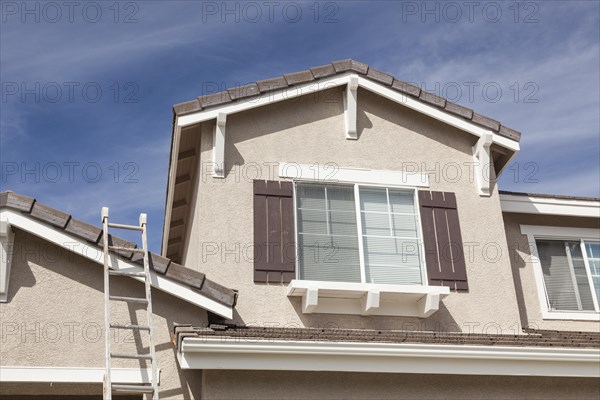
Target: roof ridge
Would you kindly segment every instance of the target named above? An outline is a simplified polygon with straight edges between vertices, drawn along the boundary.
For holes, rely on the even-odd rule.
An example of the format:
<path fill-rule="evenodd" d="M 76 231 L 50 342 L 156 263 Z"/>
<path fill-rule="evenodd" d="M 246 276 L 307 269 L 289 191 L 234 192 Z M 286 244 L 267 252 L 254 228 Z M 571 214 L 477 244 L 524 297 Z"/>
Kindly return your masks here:
<path fill-rule="evenodd" d="M 284 74 L 277 77 L 261 80 L 240 86 L 235 86 L 222 91 L 202 95 L 191 101 L 176 104 L 172 107 L 176 117 L 200 111 L 207 108 L 219 106 L 229 103 L 256 97 L 276 90 L 280 90 L 348 72 L 353 72 L 402 94 L 407 95 L 461 118 L 491 130 L 500 135 L 519 142 L 521 133 L 500 123 L 499 121 L 475 112 L 471 109 L 450 101 L 445 98 L 424 90 L 415 85 L 398 79 L 392 75 L 378 70 L 364 63 L 348 58 L 305 70 Z"/>

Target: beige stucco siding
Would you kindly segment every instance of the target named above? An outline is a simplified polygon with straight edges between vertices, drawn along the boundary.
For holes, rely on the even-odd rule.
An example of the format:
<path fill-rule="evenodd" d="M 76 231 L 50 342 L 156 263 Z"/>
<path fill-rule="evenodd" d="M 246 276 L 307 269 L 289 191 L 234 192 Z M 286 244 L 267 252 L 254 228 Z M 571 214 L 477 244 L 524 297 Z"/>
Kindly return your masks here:
<path fill-rule="evenodd" d="M 512 399 L 521 398 L 546 400 L 563 398 L 584 399 L 597 399 L 600 395 L 600 386 L 597 379 L 589 378 L 508 377 L 445 375 L 350 373 L 314 372 L 247 371 L 204 371 L 203 398 L 207 400 L 228 399 L 291 399 L 441 399 Z"/>
<path fill-rule="evenodd" d="M 103 279 L 102 266 L 22 231 L 16 230 L 8 303 L 0 303 L 1 338 L 0 349 L 0 365 L 5 366 L 92 367 L 104 367 L 104 326 Z M 186 399 L 192 394 L 199 397 L 200 383 L 191 371 L 180 371 L 175 356 L 175 348 L 171 341 L 172 323 L 206 324 L 206 312 L 201 309 L 160 291 L 152 290 L 158 366 L 161 370 L 161 398 Z M 101 385 L 47 385 L 1 384 L 0 393 L 33 393 L 37 394 L 102 393 Z M 113 351 L 133 353 L 137 347 L 142 352 L 147 352 L 147 333 L 133 335 L 128 331 L 116 331 L 119 335 L 113 337 Z M 145 324 L 146 319 L 145 310 L 142 305 L 129 306 L 116 303 L 111 308 L 112 322 Z M 144 297 L 144 285 L 130 278 L 112 277 L 111 282 L 111 294 L 138 297 Z M 141 365 L 134 361 L 118 360 L 113 365 L 119 367 L 135 367 Z"/>
<path fill-rule="evenodd" d="M 199 172 L 196 181 L 197 201 L 192 205 L 189 220 L 191 224 L 183 263 L 198 267 L 215 281 L 240 290 L 236 308 L 238 321 L 248 324 L 287 326 L 337 326 L 346 328 L 405 329 L 476 330 L 515 332 L 519 317 L 498 196 L 495 186 L 491 197 L 480 197 L 470 168 L 475 137 L 361 89 L 358 95 L 358 140 L 346 140 L 344 136 L 342 89 L 331 89 L 323 92 L 316 98 L 312 95 L 227 116 L 225 156 L 227 175 L 225 179 L 212 179 L 205 167 L 211 162 L 213 125 L 207 123 L 196 131 L 201 135 Z M 463 241 L 472 247 L 472 254 L 467 260 L 469 293 L 453 293 L 445 299 L 439 311 L 427 320 L 400 318 L 329 315 L 306 315 L 301 313 L 299 298 L 287 299 L 285 285 L 254 284 L 252 259 L 253 213 L 252 178 L 279 180 L 274 164 L 280 161 L 323 165 L 330 162 L 340 167 L 353 167 L 395 171 L 417 167 L 422 171 L 429 172 L 431 190 L 456 192 Z"/>
<path fill-rule="evenodd" d="M 517 297 L 519 301 L 519 307 L 523 326 L 540 329 L 583 331 L 600 331 L 600 323 L 596 321 L 548 320 L 542 318 L 541 306 L 538 293 L 539 289 L 536 281 L 527 236 L 521 234 L 520 225 L 533 225 L 600 229 L 600 220 L 595 218 L 584 218 L 557 216 L 504 213 L 505 227 L 510 254 Z"/>

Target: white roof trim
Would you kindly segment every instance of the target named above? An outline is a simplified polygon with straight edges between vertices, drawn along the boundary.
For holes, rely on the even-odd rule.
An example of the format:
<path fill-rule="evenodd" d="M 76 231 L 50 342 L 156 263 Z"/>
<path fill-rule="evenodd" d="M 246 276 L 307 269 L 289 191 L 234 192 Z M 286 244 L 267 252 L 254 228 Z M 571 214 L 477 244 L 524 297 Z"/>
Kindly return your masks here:
<path fill-rule="evenodd" d="M 404 94 L 398 92 L 354 73 L 344 73 L 333 77 L 295 86 L 288 87 L 275 91 L 266 93 L 256 97 L 251 97 L 244 101 L 229 103 L 177 117 L 175 124 L 180 127 L 191 125 L 217 118 L 219 114 L 231 114 L 294 98 L 339 86 L 348 85 L 352 79 L 358 78 L 358 86 L 371 91 L 395 102 L 420 112 L 479 137 L 491 134 L 493 139 L 493 143 L 514 151 L 518 151 L 520 147 L 518 142 L 500 135 L 490 130 L 456 116 Z"/>
<path fill-rule="evenodd" d="M 600 218 L 600 201 L 568 199 L 562 199 L 506 194 L 500 194 L 501 207 L 503 212 L 534 214 L 557 215 L 584 217 L 591 217 Z"/>
<path fill-rule="evenodd" d="M 97 383 L 102 384 L 105 372 L 105 368 L 67 367 L 44 367 L 22 366 L 0 366 L 0 382 L 26 382 L 30 383 L 34 382 L 53 383 Z M 112 381 L 118 383 L 138 384 L 149 383 L 152 372 L 151 368 L 111 368 Z M 158 376 L 160 377 L 160 368 Z"/>
<path fill-rule="evenodd" d="M 552 348 L 532 347 L 385 343 L 369 343 L 265 340 L 238 338 L 199 338 L 185 337 L 182 341 L 178 357 L 181 367 L 185 369 L 230 369 L 253 370 L 324 371 L 438 374 L 493 375 L 584 377 L 600 377 L 600 372 L 597 349 Z"/>
<path fill-rule="evenodd" d="M 35 220 L 20 213 L 3 208 L 0 212 L 0 220 L 7 221 L 10 225 L 21 229 L 81 256 L 103 265 L 103 249 L 68 234 L 63 231 Z M 171 280 L 163 276 L 150 271 L 151 285 L 174 296 L 226 318 L 233 318 L 233 308 L 217 302 L 201 294 L 189 287 Z M 109 266 L 116 270 L 136 272 L 143 272 L 143 266 L 112 255 L 109 259 Z M 143 282 L 143 278 L 133 277 L 132 278 Z"/>

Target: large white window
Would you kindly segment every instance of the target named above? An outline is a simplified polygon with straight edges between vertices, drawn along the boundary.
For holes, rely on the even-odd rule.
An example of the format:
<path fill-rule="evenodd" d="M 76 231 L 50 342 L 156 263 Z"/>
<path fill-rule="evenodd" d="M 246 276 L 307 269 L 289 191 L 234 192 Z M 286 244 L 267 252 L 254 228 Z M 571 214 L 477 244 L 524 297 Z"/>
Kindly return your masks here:
<path fill-rule="evenodd" d="M 298 278 L 304 280 L 409 285 L 421 285 L 424 281 L 419 222 L 415 190 L 357 185 L 344 185 L 296 183 L 296 207 L 298 258 Z"/>

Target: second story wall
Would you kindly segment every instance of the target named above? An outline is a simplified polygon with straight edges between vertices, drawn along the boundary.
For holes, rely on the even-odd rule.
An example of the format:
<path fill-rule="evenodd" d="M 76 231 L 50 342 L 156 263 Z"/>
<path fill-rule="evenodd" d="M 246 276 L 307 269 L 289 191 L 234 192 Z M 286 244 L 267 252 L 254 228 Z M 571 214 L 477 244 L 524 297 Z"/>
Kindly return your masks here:
<path fill-rule="evenodd" d="M 225 179 L 213 178 L 210 174 L 214 122 L 197 127 L 194 134 L 200 135 L 199 153 L 194 194 L 188 217 L 188 229 L 183 264 L 196 266 L 217 282 L 239 290 L 236 321 L 245 324 L 309 327 L 331 325 L 347 328 L 398 329 L 415 329 L 520 333 L 518 309 L 497 187 L 493 187 L 491 197 L 479 197 L 472 168 L 473 159 L 472 148 L 478 138 L 362 89 L 358 90 L 358 140 L 345 140 L 342 89 L 334 88 L 319 93 L 262 107 L 228 116 L 225 149 Z M 429 175 L 429 191 L 455 192 L 465 252 L 469 292 L 453 292 L 444 299 L 439 311 L 426 319 L 411 318 L 325 314 L 302 314 L 300 298 L 288 298 L 286 284 L 258 284 L 253 282 L 253 179 L 280 180 L 275 166 L 279 161 L 322 166 L 329 163 L 341 168 L 364 168 L 374 170 L 409 171 L 415 168 Z"/>

